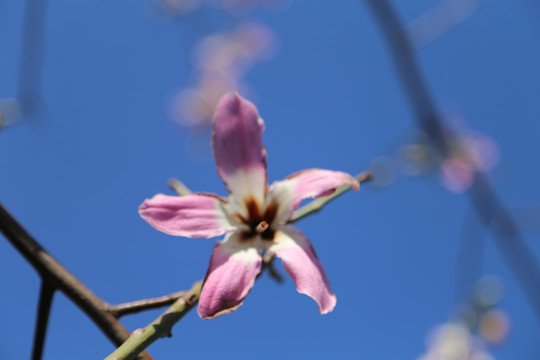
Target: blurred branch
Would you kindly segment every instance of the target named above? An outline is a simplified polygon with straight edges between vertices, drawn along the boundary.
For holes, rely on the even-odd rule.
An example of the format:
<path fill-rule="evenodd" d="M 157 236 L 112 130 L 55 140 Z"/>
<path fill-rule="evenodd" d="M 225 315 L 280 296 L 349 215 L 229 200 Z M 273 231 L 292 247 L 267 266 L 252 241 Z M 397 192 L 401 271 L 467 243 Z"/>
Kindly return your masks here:
<path fill-rule="evenodd" d="M 287 223 L 292 223 L 304 217 L 312 214 L 316 212 L 320 211 L 323 206 L 340 195 L 351 189 L 351 186 L 347 185 L 341 185 L 333 194 L 313 200 L 307 204 L 301 207 L 295 211 Z M 372 180 L 373 176 L 372 172 L 364 172 L 354 177 L 362 184 L 371 180 Z"/>
<path fill-rule="evenodd" d="M 121 345 L 128 337 L 129 333 L 115 317 L 107 311 L 110 306 L 95 295 L 67 270 L 50 255 L 46 251 L 6 210 L 1 204 L 0 207 L 0 229 L 7 239 L 25 258 L 34 268 L 47 285 L 62 292 L 84 312 L 88 315 L 103 333 L 117 346 Z M 142 353 L 143 359 L 151 360 L 150 354 Z"/>
<path fill-rule="evenodd" d="M 535 234 L 536 235 L 540 234 L 540 207 L 534 207 L 521 207 L 515 208 L 515 207 L 508 209 L 511 217 L 513 218 L 519 229 L 523 232 L 529 235 Z M 510 234 L 502 233 L 505 235 L 512 235 Z M 497 213 L 496 218 L 500 217 Z M 503 231 L 506 229 L 498 229 Z"/>
<path fill-rule="evenodd" d="M 488 228 L 482 224 L 476 213 L 470 208 L 465 215 L 465 217 L 458 246 L 456 269 L 456 302 L 461 304 L 466 296 L 470 296 L 470 288 L 481 278 L 482 270 L 482 256 L 485 246 Z"/>
<path fill-rule="evenodd" d="M 449 143 L 453 136 L 452 131 L 445 126 L 443 120 L 437 112 L 429 91 L 417 64 L 411 44 L 396 13 L 388 0 L 365 0 L 379 25 L 386 39 L 402 86 L 414 112 L 419 125 L 431 139 L 443 155 L 447 155 Z M 485 226 L 492 229 L 493 238 L 503 257 L 513 272 L 534 310 L 538 320 L 540 321 L 540 268 L 514 222 L 500 200 L 486 177 L 478 171 L 475 175 L 475 182 L 468 192 L 468 197 Z"/>
<path fill-rule="evenodd" d="M 42 357 L 48 322 L 50 312 L 55 288 L 50 284 L 46 280 L 42 279 L 39 301 L 36 324 L 31 360 L 40 360 Z"/>
<path fill-rule="evenodd" d="M 193 285 L 193 287 L 181 297 L 166 311 L 155 320 L 143 329 L 139 329 L 134 331 L 127 341 L 112 353 L 104 359 L 107 360 L 114 360 L 118 359 L 127 360 L 135 359 L 137 355 L 151 344 L 160 338 L 165 337 L 170 337 L 173 325 L 178 321 L 197 304 L 202 287 L 202 280 Z"/>
<path fill-rule="evenodd" d="M 41 86 L 42 71 L 45 54 L 46 12 L 48 4 L 48 0 L 27 0 L 24 16 L 22 31 L 22 46 L 18 77 L 19 87 L 18 92 L 18 96 L 21 106 L 21 110 L 24 116 L 31 118 L 42 103 Z"/>

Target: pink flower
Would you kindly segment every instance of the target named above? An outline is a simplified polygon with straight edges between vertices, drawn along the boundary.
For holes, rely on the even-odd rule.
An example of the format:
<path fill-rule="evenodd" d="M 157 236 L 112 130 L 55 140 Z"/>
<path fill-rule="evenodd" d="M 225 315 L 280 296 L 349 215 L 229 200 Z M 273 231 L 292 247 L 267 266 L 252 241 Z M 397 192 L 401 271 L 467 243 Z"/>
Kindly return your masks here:
<path fill-rule="evenodd" d="M 217 106 L 214 119 L 212 144 L 218 172 L 229 192 L 228 199 L 206 194 L 193 194 L 181 197 L 158 194 L 144 202 L 139 209 L 140 216 L 155 228 L 168 234 L 193 238 L 200 237 L 209 238 L 225 234 L 224 239 L 215 246 L 200 296 L 198 311 L 200 317 L 210 319 L 234 311 L 239 307 L 253 286 L 256 276 L 261 270 L 263 252 L 271 253 L 280 258 L 285 269 L 295 282 L 297 290 L 313 298 L 317 303 L 322 314 L 332 311 L 337 301 L 325 273 L 309 241 L 298 229 L 287 223 L 293 213 L 299 206 L 302 199 L 329 195 L 345 183 L 358 190 L 358 181 L 347 173 L 316 169 L 303 170 L 268 186 L 266 168 L 266 150 L 262 141 L 263 122 L 253 104 L 235 93 L 223 96 Z"/>

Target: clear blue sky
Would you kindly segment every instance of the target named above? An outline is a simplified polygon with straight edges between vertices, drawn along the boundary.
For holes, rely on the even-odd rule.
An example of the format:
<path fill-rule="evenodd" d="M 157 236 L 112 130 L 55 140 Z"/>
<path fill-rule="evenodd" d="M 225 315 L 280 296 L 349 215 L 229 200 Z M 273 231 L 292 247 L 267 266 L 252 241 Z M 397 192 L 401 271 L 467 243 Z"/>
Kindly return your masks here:
<path fill-rule="evenodd" d="M 215 240 L 175 238 L 156 231 L 138 216 L 137 209 L 144 199 L 160 192 L 171 193 L 165 182 L 175 176 L 194 190 L 226 195 L 211 155 L 208 132 L 197 135 L 169 119 L 168 108 L 175 93 L 195 81 L 190 52 L 197 40 L 215 31 L 231 30 L 241 18 L 208 8 L 177 19 L 161 14 L 150 1 L 50 0 L 46 15 L 45 52 L 41 89 L 45 106 L 34 118 L 0 130 L 0 201 L 60 262 L 103 299 L 113 304 L 185 290 L 204 276 Z M 465 219 L 472 214 L 465 196 L 446 190 L 436 171 L 424 177 L 397 176 L 391 185 L 379 191 L 370 184 L 335 201 L 318 214 L 296 224 L 312 241 L 338 298 L 337 307 L 328 315 L 320 316 L 314 301 L 297 293 L 289 277 L 282 286 L 263 276 L 237 312 L 211 321 L 202 320 L 193 311 L 173 329 L 173 338 L 160 340 L 148 349 L 158 359 L 198 358 L 273 359 L 413 359 L 425 352 L 425 338 L 431 328 L 446 321 L 465 285 L 456 286 L 459 243 Z M 280 47 L 272 61 L 256 63 L 244 78 L 265 123 L 269 181 L 277 180 L 300 169 L 316 167 L 357 173 L 368 168 L 373 158 L 395 155 L 416 122 L 399 85 L 383 39 L 366 5 L 360 1 L 294 0 L 285 11 L 256 10 L 243 17 L 272 27 Z M 540 208 L 540 167 L 538 145 L 540 134 L 540 20 L 540 6 L 531 0 L 511 1 L 486 0 L 472 16 L 418 53 L 420 64 L 438 106 L 458 106 L 471 128 L 489 135 L 498 144 L 502 157 L 490 176 L 499 195 L 511 209 Z M 0 333 L 0 359 L 25 359 L 30 354 L 40 278 L 6 240 L 0 238 L 0 312 L 3 324 Z M 505 291 L 500 307 L 511 317 L 511 331 L 504 344 L 490 350 L 497 359 L 538 359 L 540 327 L 522 291 L 488 234 L 484 234 L 486 242 L 479 264 L 482 274 L 495 274 L 502 279 Z M 96 359 L 105 357 L 115 348 L 72 303 L 57 293 L 52 310 L 44 359 Z M 0 3 L 0 99 L 17 96 L 24 1 L 4 1 Z M 409 23 L 439 2 L 424 0 L 411 2 L 396 1 L 401 18 Z M 160 311 L 125 317 L 122 322 L 131 330 L 147 325 Z M 524 237 L 540 260 L 538 213 Z"/>

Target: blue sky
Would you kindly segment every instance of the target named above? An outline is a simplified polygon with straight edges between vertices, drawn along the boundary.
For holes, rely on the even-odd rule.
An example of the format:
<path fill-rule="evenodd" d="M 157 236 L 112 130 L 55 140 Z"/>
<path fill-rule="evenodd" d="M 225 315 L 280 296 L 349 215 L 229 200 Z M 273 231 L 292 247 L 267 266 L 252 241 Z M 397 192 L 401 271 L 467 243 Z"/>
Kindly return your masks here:
<path fill-rule="evenodd" d="M 211 155 L 209 133 L 182 126 L 169 119 L 168 110 L 175 92 L 192 84 L 195 77 L 190 53 L 199 39 L 216 31 L 231 31 L 243 18 L 270 26 L 280 46 L 273 59 L 254 64 L 244 79 L 251 89 L 250 96 L 267 125 L 263 137 L 267 147 L 269 181 L 278 180 L 300 169 L 316 167 L 358 173 L 381 155 L 393 157 L 414 131 L 415 120 L 396 77 L 383 37 L 363 1 L 292 1 L 284 11 L 258 9 L 242 16 L 227 14 L 210 6 L 182 17 L 165 16 L 151 1 L 82 1 L 50 0 L 46 14 L 45 49 L 41 87 L 43 103 L 34 117 L 0 129 L 0 201 L 48 251 L 101 298 L 113 304 L 185 290 L 205 274 L 215 239 L 182 239 L 159 233 L 140 218 L 136 210 L 144 199 L 160 192 L 170 194 L 166 180 L 175 176 L 194 190 L 226 195 Z M 415 359 L 425 351 L 425 337 L 432 328 L 448 320 L 467 284 L 456 285 L 459 268 L 458 249 L 465 220 L 472 215 L 466 196 L 442 187 L 437 170 L 422 177 L 398 176 L 383 190 L 367 183 L 360 192 L 346 194 L 315 215 L 296 224 L 311 239 L 339 300 L 334 312 L 321 317 L 313 300 L 297 293 L 289 277 L 282 286 L 263 275 L 238 311 L 211 321 L 201 320 L 194 311 L 174 327 L 172 338 L 160 340 L 148 349 L 157 359 L 186 358 L 210 358 Z M 540 136 L 540 46 L 538 42 L 540 7 L 532 1 L 485 1 L 469 18 L 418 52 L 418 60 L 438 107 L 459 109 L 471 129 L 488 135 L 497 143 L 502 157 L 490 177 L 497 192 L 510 210 L 533 209 L 533 224 L 525 229 L 525 239 L 539 260 L 538 215 L 540 171 L 537 143 Z M 0 241 L 0 307 L 4 326 L 0 332 L 0 358 L 9 359 L 29 358 L 40 278 L 7 241 Z M 503 344 L 489 349 L 497 359 L 538 359 L 540 329 L 532 308 L 487 231 L 481 234 L 486 246 L 477 262 L 481 275 L 497 275 L 502 281 L 505 292 L 499 307 L 510 317 L 511 331 Z M 55 295 L 44 359 L 94 359 L 106 357 L 114 348 L 86 316 L 60 294 Z M 15 97 L 18 90 L 23 2 L 5 1 L 0 4 L 0 99 Z M 411 23 L 438 1 L 395 2 L 402 19 Z M 146 325 L 162 311 L 151 311 L 122 319 L 130 331 Z"/>

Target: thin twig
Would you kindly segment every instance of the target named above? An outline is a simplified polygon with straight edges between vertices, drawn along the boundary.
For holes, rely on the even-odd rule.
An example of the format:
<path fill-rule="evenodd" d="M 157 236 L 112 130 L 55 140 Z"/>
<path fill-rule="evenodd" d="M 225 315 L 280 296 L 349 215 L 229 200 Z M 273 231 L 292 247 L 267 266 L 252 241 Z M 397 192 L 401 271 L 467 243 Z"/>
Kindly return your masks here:
<path fill-rule="evenodd" d="M 384 34 L 390 50 L 402 86 L 414 112 L 419 125 L 433 141 L 443 155 L 448 154 L 449 144 L 454 136 L 446 126 L 437 112 L 429 91 L 415 58 L 412 46 L 395 11 L 388 0 L 365 0 Z M 492 229 L 493 238 L 502 255 L 512 270 L 534 310 L 538 320 L 540 321 L 540 268 L 530 249 L 519 232 L 518 228 L 498 197 L 485 175 L 476 171 L 474 184 L 467 193 L 470 201 L 482 220 L 485 226 Z"/>
<path fill-rule="evenodd" d="M 43 352 L 47 328 L 50 311 L 55 288 L 46 280 L 42 278 L 39 300 L 33 346 L 31 360 L 41 360 Z"/>
<path fill-rule="evenodd" d="M 287 223 L 292 223 L 297 221 L 301 218 L 319 211 L 324 205 L 337 197 L 352 188 L 348 185 L 342 185 L 332 194 L 328 196 L 322 197 L 314 200 L 303 206 L 295 211 Z M 364 183 L 373 179 L 373 174 L 370 172 L 364 172 L 357 175 L 356 178 L 360 183 Z"/>
<path fill-rule="evenodd" d="M 115 317 L 107 311 L 109 305 L 96 296 L 66 269 L 51 256 L 46 251 L 7 211 L 0 203 L 0 229 L 5 236 L 10 242 L 26 259 L 35 269 L 43 280 L 48 281 L 51 286 L 61 291 L 84 312 L 88 315 L 101 330 L 116 346 L 120 346 L 129 336 L 129 333 Z M 142 357 L 149 360 L 152 359 L 149 354 L 143 352 Z"/>
<path fill-rule="evenodd" d="M 116 305 L 110 305 L 107 311 L 117 318 L 119 318 L 124 315 L 135 313 L 143 311 L 162 307 L 173 304 L 178 299 L 186 294 L 185 290 L 155 298 L 144 299 L 125 303 Z"/>
<path fill-rule="evenodd" d="M 178 196 L 184 196 L 188 195 L 192 193 L 190 189 L 178 179 L 173 178 L 168 181 L 168 186 L 177 193 Z"/>
<path fill-rule="evenodd" d="M 133 332 L 129 339 L 111 354 L 104 359 L 107 360 L 114 360 L 118 359 L 127 360 L 135 359 L 140 352 L 158 339 L 164 337 L 170 337 L 173 325 L 177 322 L 188 312 L 193 308 L 198 301 L 202 287 L 202 281 L 199 281 L 187 292 L 159 317 L 143 329 L 139 329 Z"/>

